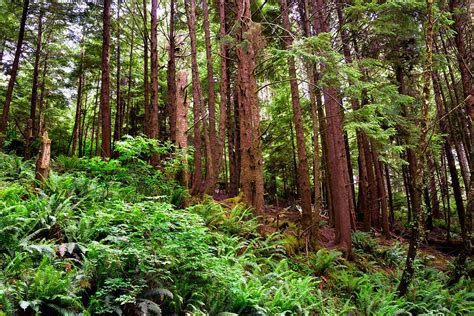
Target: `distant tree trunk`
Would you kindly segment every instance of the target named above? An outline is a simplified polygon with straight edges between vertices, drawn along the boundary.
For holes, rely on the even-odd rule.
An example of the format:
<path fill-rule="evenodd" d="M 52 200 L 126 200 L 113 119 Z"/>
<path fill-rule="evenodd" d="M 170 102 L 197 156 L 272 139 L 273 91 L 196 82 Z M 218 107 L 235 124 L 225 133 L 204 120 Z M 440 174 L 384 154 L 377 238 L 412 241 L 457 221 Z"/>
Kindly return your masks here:
<path fill-rule="evenodd" d="M 45 96 L 46 80 L 48 61 L 49 55 L 48 50 L 43 58 L 43 62 L 42 77 L 40 87 L 40 94 L 38 104 L 38 120 L 35 121 L 36 125 L 37 126 L 33 126 L 33 130 L 36 134 L 35 136 L 41 135 L 41 127 L 42 117 L 44 106 L 44 100 Z M 46 41 L 46 46 L 48 43 L 48 41 Z"/>
<path fill-rule="evenodd" d="M 135 124 L 135 120 L 132 121 L 132 113 L 134 116 L 134 110 L 132 106 L 132 85 L 133 81 L 132 74 L 133 61 L 134 41 L 134 28 L 132 27 L 131 39 L 130 40 L 129 62 L 129 66 L 127 79 L 128 83 L 127 94 L 127 104 L 126 117 L 127 119 L 126 124 L 127 128 L 126 133 L 135 136 L 136 132 Z"/>
<path fill-rule="evenodd" d="M 2 111 L 2 118 L 0 124 L 0 147 L 2 149 L 5 138 L 5 133 L 7 128 L 10 105 L 12 100 L 13 90 L 18 72 L 20 59 L 24 36 L 25 31 L 25 27 L 28 11 L 29 4 L 30 0 L 24 0 L 23 5 L 22 17 L 21 18 L 20 27 L 16 49 L 10 77 L 7 89 L 4 103 Z"/>
<path fill-rule="evenodd" d="M 76 109 L 74 125 L 73 129 L 72 142 L 72 146 L 71 155 L 74 156 L 77 154 L 77 146 L 80 127 L 82 110 L 82 93 L 84 82 L 84 72 L 83 68 L 84 54 L 84 50 L 85 49 L 81 48 L 80 62 L 79 67 L 79 78 L 77 94 L 76 101 Z"/>
<path fill-rule="evenodd" d="M 212 166 L 207 166 L 206 183 L 206 191 L 211 193 L 215 187 L 217 181 L 219 170 L 215 167 L 218 167 L 218 163 L 221 158 L 217 141 L 216 134 L 215 104 L 216 102 L 214 78 L 213 64 L 211 50 L 211 43 L 209 25 L 209 17 L 207 0 L 202 0 L 203 14 L 203 19 L 205 38 L 205 42 L 207 62 L 207 71 L 208 93 L 208 101 L 209 129 L 208 133 L 209 141 L 209 151 L 211 155 L 207 160 L 212 162 Z"/>
<path fill-rule="evenodd" d="M 193 97 L 193 110 L 194 118 L 193 122 L 194 138 L 194 172 L 192 188 L 191 190 L 193 194 L 200 194 L 202 191 L 202 175 L 201 130 L 201 116 L 202 112 L 201 107 L 202 107 L 201 100 L 201 91 L 197 58 L 196 27 L 196 4 L 195 0 L 185 0 L 187 20 L 191 44 L 192 81 Z"/>
<path fill-rule="evenodd" d="M 377 194 L 378 194 L 377 199 L 379 203 L 381 211 L 381 225 L 383 233 L 385 238 L 390 238 L 390 232 L 387 201 L 384 179 L 383 174 L 382 163 L 378 159 L 378 152 L 373 143 L 372 145 L 372 159 L 373 159 L 376 178 Z"/>
<path fill-rule="evenodd" d="M 302 119 L 300 99 L 294 56 L 288 58 L 291 96 L 292 101 L 293 117 L 296 135 L 296 140 L 298 157 L 297 176 L 297 180 L 299 197 L 302 209 L 302 225 L 305 230 L 312 225 L 312 216 L 311 193 L 309 177 L 309 169 L 307 159 L 303 124 Z M 280 0 L 280 9 L 282 13 L 282 20 L 284 32 L 283 38 L 284 44 L 286 49 L 290 49 L 292 44 L 290 24 L 288 9 L 287 0 Z M 311 231 L 309 231 L 307 235 L 310 235 Z"/>
<path fill-rule="evenodd" d="M 36 114 L 38 99 L 38 83 L 40 63 L 41 54 L 42 46 L 42 32 L 44 9 L 40 2 L 40 9 L 38 17 L 38 28 L 36 42 L 35 55 L 35 59 L 33 71 L 32 89 L 31 96 L 30 111 L 31 127 L 27 132 L 27 142 L 25 150 L 25 159 L 31 159 L 31 145 L 37 133 L 34 129 L 36 125 Z"/>
<path fill-rule="evenodd" d="M 120 25 L 120 0 L 117 3 L 117 14 L 116 18 L 117 28 L 117 33 L 116 56 L 116 110 L 114 132 L 113 137 L 114 143 L 118 141 L 122 138 L 122 129 L 123 123 L 122 125 L 123 118 L 122 116 L 123 112 L 122 108 L 123 106 L 121 90 L 121 52 L 120 48 L 121 44 L 120 42 L 121 34 L 120 32 L 122 25 Z"/>
<path fill-rule="evenodd" d="M 98 102 L 99 92 L 100 82 L 98 79 L 97 83 L 95 95 L 94 110 L 92 120 L 91 138 L 90 145 L 90 149 L 89 156 L 91 159 L 93 151 L 94 139 L 96 127 L 97 115 Z M 99 127 L 100 126 L 97 126 L 97 130 Z"/>
<path fill-rule="evenodd" d="M 438 192 L 436 184 L 436 172 L 433 172 L 437 169 L 435 166 L 434 160 L 432 156 L 433 155 L 429 155 L 427 160 L 428 164 L 428 170 L 430 170 L 429 175 L 428 173 L 429 181 L 429 194 L 431 199 L 432 213 L 433 218 L 437 219 L 441 218 L 440 207 L 440 203 L 438 197 Z"/>
<path fill-rule="evenodd" d="M 238 62 L 237 81 L 239 112 L 240 132 L 240 152 L 241 164 L 240 179 L 242 192 L 245 200 L 248 204 L 254 207 L 257 214 L 261 214 L 264 206 L 263 160 L 260 141 L 260 117 L 255 75 L 254 77 L 256 46 L 260 36 L 258 27 L 252 23 L 251 14 L 250 0 L 236 1 L 237 7 L 237 20 L 241 23 L 236 31 L 237 43 L 237 60 Z"/>
<path fill-rule="evenodd" d="M 160 135 L 159 123 L 158 92 L 159 85 L 158 78 L 158 62 L 157 39 L 157 13 L 158 7 L 157 0 L 152 0 L 151 3 L 151 91 L 152 105 L 150 111 L 150 121 L 149 132 L 148 137 L 153 139 L 158 140 Z M 158 153 L 153 153 L 151 159 L 151 164 L 154 166 L 158 165 L 160 158 Z"/>
<path fill-rule="evenodd" d="M 325 103 L 327 127 L 329 137 L 327 137 L 328 147 L 329 180 L 329 184 L 335 218 L 336 234 L 336 242 L 347 257 L 352 255 L 351 226 L 351 188 L 350 188 L 348 167 L 344 141 L 343 126 L 343 119 L 340 106 L 338 103 L 339 98 L 337 90 L 334 87 L 326 86 L 323 89 Z M 315 4 L 314 12 L 316 12 L 317 32 L 319 33 L 328 31 L 327 22 L 325 18 L 326 4 L 326 0 L 317 0 Z M 320 71 L 324 72 L 326 68 L 322 63 Z"/>
<path fill-rule="evenodd" d="M 219 128 L 217 154 L 218 159 L 216 163 L 216 169 L 218 173 L 221 169 L 223 164 L 222 157 L 225 156 L 225 136 L 226 128 L 227 108 L 227 104 L 229 101 L 228 95 L 229 91 L 228 62 L 228 47 L 225 42 L 226 30 L 226 19 L 225 0 L 219 0 L 219 12 L 220 28 L 219 32 L 221 61 L 220 74 L 220 87 Z M 230 158 L 230 151 L 229 156 Z"/>
<path fill-rule="evenodd" d="M 168 107 L 170 130 L 170 135 L 171 141 L 177 143 L 176 138 L 176 127 L 177 113 L 176 115 L 177 107 L 176 101 L 177 95 L 176 70 L 176 56 L 175 52 L 176 48 L 175 29 L 175 0 L 170 0 L 170 21 L 169 38 L 168 59 L 167 76 L 168 98 L 167 109 Z"/>
<path fill-rule="evenodd" d="M 85 136 L 86 132 L 86 128 L 87 129 L 86 125 L 87 109 L 87 101 L 88 97 L 87 94 L 87 89 L 84 94 L 83 103 L 84 103 L 82 108 L 81 106 L 81 116 L 79 128 L 79 138 L 78 142 L 79 152 L 78 156 L 82 158 L 84 151 L 85 142 L 82 141 L 85 140 L 84 134 Z M 86 78 L 84 78 L 84 82 L 83 84 L 85 88 L 86 86 Z"/>
<path fill-rule="evenodd" d="M 175 114 L 176 112 L 175 128 L 176 132 L 175 139 L 177 147 L 183 150 L 184 157 L 183 158 L 183 164 L 182 169 L 177 176 L 178 181 L 183 187 L 187 188 L 189 180 L 187 164 L 186 152 L 187 146 L 187 128 L 188 130 L 187 117 L 188 106 L 187 101 L 187 75 L 186 71 L 180 71 L 177 76 L 176 99 L 176 105 Z"/>
<path fill-rule="evenodd" d="M 421 232 L 421 225 L 423 225 L 423 214 L 421 206 L 421 200 L 423 188 L 423 177 L 425 157 L 425 152 L 427 148 L 427 141 L 429 113 L 430 95 L 430 86 L 432 74 L 432 66 L 433 28 L 433 16 L 432 14 L 433 0 L 427 0 L 427 15 L 426 38 L 426 58 L 425 67 L 423 75 L 423 102 L 420 123 L 420 135 L 416 151 L 418 156 L 410 162 L 409 166 L 412 177 L 414 189 L 413 204 L 413 221 L 410 242 L 406 260 L 406 264 L 397 290 L 400 296 L 404 296 L 406 294 L 414 272 L 414 262 L 419 244 Z"/>
<path fill-rule="evenodd" d="M 110 48 L 110 30 L 111 14 L 110 12 L 111 0 L 104 0 L 103 5 L 104 5 L 103 12 L 103 32 L 102 55 L 101 95 L 100 97 L 101 113 L 102 134 L 101 157 L 108 159 L 111 155 L 111 127 L 110 98 L 109 92 L 110 88 L 109 50 Z"/>
<path fill-rule="evenodd" d="M 149 69 L 148 62 L 149 64 L 148 48 L 149 50 L 148 43 L 148 38 L 147 23 L 148 25 L 147 16 L 147 0 L 143 0 L 143 24 L 144 30 L 143 34 L 144 54 L 144 123 L 143 121 L 144 134 L 149 137 L 150 133 L 149 129 L 150 125 L 150 112 L 149 87 L 150 89 L 149 82 Z"/>
<path fill-rule="evenodd" d="M 394 212 L 393 199 L 392 188 L 390 178 L 390 172 L 389 168 L 387 164 L 385 164 L 385 175 L 387 190 L 388 194 L 389 204 L 390 216 L 389 214 L 390 220 L 390 228 L 393 229 L 395 222 Z"/>
<path fill-rule="evenodd" d="M 227 109 L 227 120 L 226 124 L 227 128 L 228 145 L 229 159 L 229 177 L 230 177 L 228 193 L 232 196 L 236 196 L 238 193 L 240 180 L 239 179 L 239 172 L 240 168 L 239 157 L 240 148 L 239 133 L 238 108 L 236 95 L 237 95 L 235 87 L 233 95 L 232 93 L 230 84 L 229 80 L 227 88 L 227 97 L 229 101 Z M 230 75 L 230 69 L 228 68 L 227 74 Z"/>

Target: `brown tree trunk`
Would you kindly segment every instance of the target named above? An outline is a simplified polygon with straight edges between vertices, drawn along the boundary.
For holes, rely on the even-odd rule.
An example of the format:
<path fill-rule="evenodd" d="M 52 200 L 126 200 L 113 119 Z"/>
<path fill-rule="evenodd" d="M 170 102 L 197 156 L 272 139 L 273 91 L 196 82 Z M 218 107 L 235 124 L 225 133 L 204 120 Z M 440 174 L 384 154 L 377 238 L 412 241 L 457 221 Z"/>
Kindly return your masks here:
<path fill-rule="evenodd" d="M 211 193 L 215 187 L 217 180 L 219 170 L 215 167 L 218 167 L 218 163 L 221 158 L 216 136 L 215 107 L 216 100 L 215 93 L 214 74 L 212 62 L 211 43 L 209 25 L 209 17 L 207 0 L 202 0 L 203 14 L 203 19 L 205 38 L 205 42 L 207 62 L 207 71 L 208 93 L 208 102 L 209 128 L 208 132 L 209 146 L 210 157 L 208 156 L 208 161 L 212 162 L 212 166 L 207 165 L 206 184 L 206 191 Z"/>
<path fill-rule="evenodd" d="M 193 136 L 194 144 L 194 171 L 193 182 L 191 192 L 194 194 L 201 194 L 203 182 L 202 175 L 202 170 L 201 125 L 202 106 L 201 101 L 201 90 L 197 57 L 196 30 L 196 4 L 195 0 L 185 0 L 187 20 L 191 44 L 192 81 L 193 97 L 193 111 L 194 117 L 193 124 L 194 138 Z"/>
<path fill-rule="evenodd" d="M 134 43 L 134 28 L 132 28 L 130 43 L 129 60 L 129 66 L 127 79 L 128 83 L 127 94 L 126 127 L 126 133 L 134 136 L 136 132 L 135 127 L 135 120 L 132 121 L 131 117 L 134 112 L 132 105 L 132 85 L 133 81 L 132 74 L 133 59 Z"/>
<path fill-rule="evenodd" d="M 296 136 L 296 141 L 298 157 L 297 174 L 297 180 L 299 197 L 302 209 L 302 225 L 305 230 L 312 225 L 312 216 L 311 193 L 309 177 L 309 169 L 307 159 L 305 141 L 301 110 L 300 98 L 294 57 L 289 57 L 288 60 L 290 81 L 290 85 L 294 123 Z M 290 49 L 292 44 L 291 32 L 288 9 L 287 0 L 280 0 L 280 7 L 282 14 L 283 27 L 284 31 L 283 39 L 286 49 Z M 309 235 L 312 232 L 308 231 Z"/>
<path fill-rule="evenodd" d="M 237 43 L 237 59 L 238 63 L 237 80 L 238 98 L 240 129 L 240 152 L 241 164 L 240 179 L 242 192 L 245 200 L 248 204 L 254 207 L 257 214 L 261 214 L 264 206 L 263 160 L 261 149 L 260 138 L 260 118 L 256 79 L 254 75 L 256 51 L 260 34 L 260 29 L 252 22 L 251 13 L 250 0 L 244 0 L 242 1 L 237 1 L 237 20 L 240 24 L 236 31 Z"/>
<path fill-rule="evenodd" d="M 101 157 L 108 159 L 111 155 L 111 124 L 110 101 L 110 97 L 109 93 L 110 89 L 110 77 L 109 60 L 110 38 L 110 30 L 111 14 L 110 12 L 111 0 L 104 0 L 103 5 L 104 5 L 103 12 L 103 32 L 102 55 L 101 95 L 100 98 L 101 115 L 102 133 Z"/>
<path fill-rule="evenodd" d="M 96 127 L 97 116 L 98 100 L 99 94 L 100 80 L 97 81 L 95 96 L 94 106 L 94 110 L 92 120 L 92 124 L 91 135 L 89 158 L 91 158 L 93 153 L 94 139 Z M 99 128 L 97 125 L 97 129 Z"/>
<path fill-rule="evenodd" d="M 84 54 L 84 50 L 85 49 L 81 48 L 80 62 L 79 67 L 79 78 L 77 94 L 76 103 L 76 109 L 74 125 L 73 129 L 72 142 L 72 146 L 71 155 L 74 156 L 77 154 L 77 146 L 80 127 L 82 110 L 82 93 L 84 82 L 84 73 L 83 68 Z"/>
<path fill-rule="evenodd" d="M 227 108 L 229 88 L 228 65 L 228 48 L 225 42 L 226 30 L 226 19 L 225 0 L 219 0 L 219 14 L 220 28 L 219 32 L 221 61 L 220 70 L 220 95 L 219 118 L 219 127 L 217 149 L 217 154 L 216 169 L 218 173 L 222 168 L 223 163 L 225 164 L 225 160 L 222 162 L 222 157 L 225 156 L 225 135 L 227 112 Z M 230 151 L 229 156 L 230 158 Z"/>
<path fill-rule="evenodd" d="M 183 187 L 188 188 L 188 184 L 189 180 L 186 154 L 187 146 L 187 131 L 188 127 L 187 120 L 188 105 L 187 96 L 187 75 L 186 71 L 180 71 L 177 76 L 176 97 L 176 105 L 175 114 L 176 112 L 175 128 L 176 132 L 175 139 L 177 147 L 183 150 L 183 158 L 182 162 L 183 164 L 182 169 L 177 176 L 178 181 Z"/>
<path fill-rule="evenodd" d="M 148 137 L 153 139 L 158 140 L 160 135 L 159 124 L 158 91 L 159 86 L 158 79 L 158 62 L 157 39 L 157 11 L 158 7 L 157 0 L 152 0 L 151 3 L 151 99 L 152 103 L 150 111 L 150 118 L 149 122 L 150 124 Z M 158 165 L 160 159 L 158 153 L 153 153 L 151 159 L 151 164 L 154 166 Z"/>
<path fill-rule="evenodd" d="M 149 132 L 150 124 L 150 115 L 151 110 L 149 96 L 149 87 L 150 89 L 149 80 L 149 69 L 148 62 L 149 64 L 148 48 L 149 50 L 148 43 L 148 35 L 147 26 L 148 22 L 147 17 L 147 0 L 143 0 L 143 24 L 144 30 L 143 34 L 144 54 L 144 120 L 143 122 L 144 134 L 149 137 L 150 131 Z"/>
<path fill-rule="evenodd" d="M 329 174 L 329 184 L 335 218 L 336 234 L 336 242 L 347 257 L 352 255 L 351 226 L 351 197 L 347 159 L 345 148 L 343 129 L 343 119 L 340 106 L 338 102 L 339 98 L 337 90 L 334 87 L 326 86 L 323 89 L 325 103 L 327 127 L 328 134 L 332 137 L 327 137 Z M 328 28 L 325 14 L 326 8 L 326 0 L 316 0 L 315 5 L 314 12 L 316 12 L 317 30 L 318 33 L 327 32 Z M 326 68 L 322 63 L 320 71 L 324 72 Z"/>
<path fill-rule="evenodd" d="M 10 105 L 12 100 L 13 90 L 18 72 L 20 59 L 24 36 L 25 31 L 25 27 L 28 11 L 29 4 L 30 0 L 23 0 L 23 8 L 18 39 L 16 47 L 15 54 L 10 77 L 7 89 L 4 103 L 2 111 L 2 118 L 0 122 L 0 149 L 2 149 L 5 138 L 5 133 L 7 128 Z"/>
<path fill-rule="evenodd" d="M 31 145 L 38 131 L 35 131 L 34 129 L 36 125 L 36 114 L 38 99 L 38 83 L 40 62 L 42 46 L 42 32 L 44 9 L 40 2 L 40 9 L 38 17 L 38 28 L 36 42 L 35 55 L 35 59 L 33 71 L 32 90 L 31 95 L 30 110 L 31 128 L 28 129 L 27 134 L 27 142 L 25 150 L 25 159 L 31 159 Z"/>
<path fill-rule="evenodd" d="M 175 0 L 170 0 L 170 19 L 169 40 L 168 57 L 167 78 L 168 96 L 167 111 L 169 115 L 170 133 L 170 137 L 171 141 L 177 143 L 176 131 L 177 112 L 176 114 L 178 104 L 176 104 L 177 94 L 176 69 L 176 56 L 175 52 L 176 48 L 175 29 Z"/>

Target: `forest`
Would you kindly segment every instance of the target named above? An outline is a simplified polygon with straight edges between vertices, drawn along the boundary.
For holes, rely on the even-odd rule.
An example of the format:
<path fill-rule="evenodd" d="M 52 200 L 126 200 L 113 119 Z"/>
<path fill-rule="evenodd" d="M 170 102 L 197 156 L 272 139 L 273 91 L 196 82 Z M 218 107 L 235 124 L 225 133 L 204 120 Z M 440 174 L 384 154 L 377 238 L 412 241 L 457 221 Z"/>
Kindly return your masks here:
<path fill-rule="evenodd" d="M 474 64 L 473 57 L 474 3 L 463 0 L 0 0 L 0 307 L 1 315 L 474 315 L 474 277 L 472 221 L 474 186 Z"/>

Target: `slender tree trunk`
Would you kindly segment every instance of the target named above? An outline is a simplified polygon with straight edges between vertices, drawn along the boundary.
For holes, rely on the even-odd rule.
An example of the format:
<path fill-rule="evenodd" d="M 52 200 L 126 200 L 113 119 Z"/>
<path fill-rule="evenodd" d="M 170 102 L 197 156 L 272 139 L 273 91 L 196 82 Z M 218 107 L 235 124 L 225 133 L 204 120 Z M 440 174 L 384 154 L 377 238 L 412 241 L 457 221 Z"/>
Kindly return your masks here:
<path fill-rule="evenodd" d="M 209 17 L 207 0 L 202 0 L 203 14 L 203 19 L 205 38 L 205 42 L 207 62 L 207 71 L 208 93 L 209 131 L 208 130 L 209 146 L 209 151 L 211 155 L 207 160 L 212 163 L 212 166 L 208 165 L 207 167 L 206 184 L 206 191 L 210 193 L 214 190 L 217 181 L 219 169 L 217 169 L 219 160 L 221 157 L 219 150 L 219 146 L 217 142 L 216 133 L 215 105 L 216 101 L 215 90 L 214 75 L 211 50 L 211 43 L 209 25 Z"/>
<path fill-rule="evenodd" d="M 97 83 L 95 95 L 94 108 L 93 116 L 92 121 L 91 137 L 90 146 L 89 158 L 93 157 L 92 156 L 94 141 L 95 132 L 96 128 L 97 113 L 98 103 L 99 92 L 100 84 L 100 80 L 98 80 Z M 97 130 L 99 127 L 100 126 L 97 126 Z"/>
<path fill-rule="evenodd" d="M 116 18 L 117 28 L 116 58 L 116 110 L 114 132 L 113 137 L 114 143 L 118 141 L 122 138 L 122 123 L 123 119 L 122 114 L 123 113 L 122 108 L 123 106 L 121 90 L 121 52 L 120 48 L 121 44 L 120 42 L 121 38 L 121 34 L 120 30 L 122 26 L 120 20 L 120 1 L 118 1 L 117 6 L 117 14 Z"/>
<path fill-rule="evenodd" d="M 143 20 L 144 30 L 143 34 L 144 54 L 144 123 L 143 121 L 144 134 L 149 137 L 150 133 L 150 114 L 151 110 L 149 96 L 149 90 L 150 86 L 149 83 L 149 69 L 148 62 L 149 64 L 148 48 L 149 50 L 148 43 L 148 35 L 147 26 L 148 22 L 147 17 L 147 0 L 143 0 Z"/>
<path fill-rule="evenodd" d="M 196 4 L 195 0 L 185 0 L 189 33 L 191 42 L 191 54 L 193 97 L 193 109 L 194 119 L 193 123 L 194 137 L 193 136 L 194 144 L 194 172 L 192 188 L 191 190 L 193 194 L 201 194 L 203 182 L 202 171 L 201 125 L 202 106 L 201 99 L 201 90 L 197 57 L 196 30 Z"/>
<path fill-rule="evenodd" d="M 76 157 L 77 151 L 77 146 L 79 134 L 81 120 L 82 108 L 82 93 L 84 82 L 84 72 L 83 68 L 84 56 L 84 50 L 85 49 L 81 48 L 80 62 L 79 67 L 79 80 L 77 93 L 76 104 L 75 122 L 74 123 L 72 139 L 72 146 L 71 155 Z"/>
<path fill-rule="evenodd" d="M 4 143 L 6 130 L 7 128 L 9 111 L 12 98 L 13 94 L 13 90 L 18 72 L 20 59 L 24 36 L 25 31 L 25 27 L 28 11 L 29 4 L 30 0 L 23 0 L 23 8 L 17 44 L 13 63 L 10 77 L 5 98 L 5 100 L 2 111 L 2 118 L 0 122 L 0 148 L 2 148 Z"/>
<path fill-rule="evenodd" d="M 131 117 L 134 112 L 132 108 L 132 92 L 131 92 L 133 80 L 132 75 L 133 62 L 134 40 L 134 30 L 136 30 L 132 27 L 131 39 L 130 41 L 129 62 L 129 66 L 127 80 L 128 81 L 127 96 L 126 127 L 127 134 L 135 135 L 135 130 L 132 126 L 132 121 Z"/>
<path fill-rule="evenodd" d="M 167 76 L 168 98 L 167 109 L 168 107 L 170 130 L 170 137 L 171 141 L 177 143 L 176 139 L 177 139 L 176 135 L 177 107 L 176 101 L 177 95 L 176 68 L 176 57 L 175 52 L 176 48 L 175 29 L 175 0 L 170 0 L 170 21 L 169 38 L 168 59 Z"/>
<path fill-rule="evenodd" d="M 101 157 L 108 159 L 111 155 L 111 124 L 110 101 L 110 77 L 109 60 L 110 38 L 110 30 L 111 14 L 110 12 L 111 0 L 104 0 L 103 17 L 103 32 L 102 55 L 101 95 L 100 97 L 102 133 Z"/>
<path fill-rule="evenodd" d="M 38 101 L 38 82 L 39 74 L 40 62 L 42 47 L 42 35 L 43 19 L 44 11 L 43 7 L 40 2 L 40 9 L 38 17 L 38 28 L 36 42 L 35 55 L 35 59 L 33 71 L 32 90 L 31 95 L 30 110 L 31 128 L 27 132 L 27 142 L 25 150 L 25 159 L 31 159 L 31 145 L 37 133 L 34 129 L 36 125 L 36 113 Z"/>
<path fill-rule="evenodd" d="M 158 0 L 152 0 L 151 3 L 151 97 L 152 103 L 150 111 L 150 121 L 149 132 L 148 137 L 153 139 L 158 140 L 160 136 L 159 121 L 158 93 L 159 84 L 158 81 L 158 62 L 157 39 L 157 20 Z M 151 159 L 151 164 L 154 166 L 158 165 L 160 158 L 158 153 L 153 153 Z"/>
<path fill-rule="evenodd" d="M 260 118 L 256 79 L 254 75 L 256 50 L 260 35 L 259 30 L 253 23 L 251 17 L 251 13 L 250 0 L 236 1 L 237 7 L 237 20 L 240 24 L 236 31 L 237 43 L 237 61 L 238 59 L 237 84 L 239 111 L 240 133 L 240 154 L 241 162 L 240 179 L 242 192 L 245 200 L 248 204 L 254 207 L 257 214 L 262 214 L 264 203 L 263 162 L 260 140 Z"/>
<path fill-rule="evenodd" d="M 296 70 L 295 61 L 293 57 L 288 57 L 291 97 L 292 101 L 293 117 L 295 129 L 298 158 L 297 175 L 298 190 L 302 211 L 302 225 L 305 230 L 312 225 L 312 216 L 311 191 L 309 177 L 309 169 L 307 159 L 303 123 L 302 119 L 300 99 Z M 287 0 L 280 0 L 280 7 L 282 15 L 284 34 L 283 39 L 286 50 L 291 48 L 292 42 Z"/>

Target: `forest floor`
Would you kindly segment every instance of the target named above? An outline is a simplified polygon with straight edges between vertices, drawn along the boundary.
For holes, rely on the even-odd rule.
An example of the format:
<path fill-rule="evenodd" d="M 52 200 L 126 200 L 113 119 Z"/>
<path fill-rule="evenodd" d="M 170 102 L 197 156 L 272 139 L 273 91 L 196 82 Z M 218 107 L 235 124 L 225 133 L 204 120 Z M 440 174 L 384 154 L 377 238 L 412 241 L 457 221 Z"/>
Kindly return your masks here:
<path fill-rule="evenodd" d="M 427 245 L 422 246 L 415 264 L 416 272 L 408 295 L 399 299 L 395 291 L 402 273 L 407 249 L 407 240 L 397 237 L 387 240 L 377 233 L 353 232 L 354 259 L 348 261 L 332 245 L 334 231 L 326 225 L 319 227 L 323 246 L 310 251 L 298 235 L 297 221 L 292 213 L 268 217 L 262 231 L 258 220 L 237 198 L 217 201 L 210 197 L 192 198 L 174 182 L 171 167 L 158 172 L 138 159 L 102 161 L 98 159 L 56 158 L 48 182 L 35 189 L 33 163 L 15 156 L 0 154 L 0 315 L 22 314 L 65 315 L 115 314 L 134 315 L 348 315 L 441 314 L 466 315 L 474 311 L 474 295 L 472 280 L 464 277 L 456 284 L 447 286 L 454 257 Z M 185 200 L 190 206 L 181 208 Z"/>

